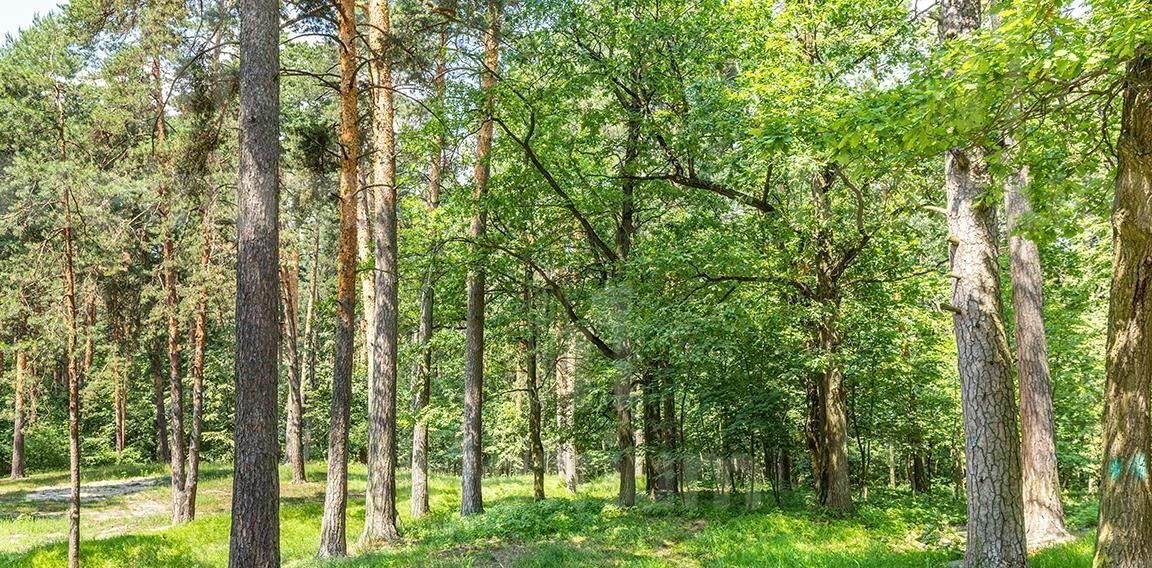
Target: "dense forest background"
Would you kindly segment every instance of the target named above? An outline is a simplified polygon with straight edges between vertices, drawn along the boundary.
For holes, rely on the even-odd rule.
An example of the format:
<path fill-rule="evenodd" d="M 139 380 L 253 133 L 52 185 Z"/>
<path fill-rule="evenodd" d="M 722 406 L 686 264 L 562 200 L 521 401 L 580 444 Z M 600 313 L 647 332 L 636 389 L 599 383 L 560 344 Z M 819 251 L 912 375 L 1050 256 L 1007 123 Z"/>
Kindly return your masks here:
<path fill-rule="evenodd" d="M 958 361 L 955 286 L 967 276 L 949 260 L 960 242 L 945 190 L 957 148 L 981 149 L 975 208 L 990 214 L 998 311 L 1014 378 L 1040 335 L 1059 493 L 1094 494 L 1100 487 L 1110 292 L 1114 274 L 1112 226 L 1122 108 L 1132 81 L 1152 39 L 1152 8 L 1146 2 L 1025 0 L 993 3 L 866 0 L 794 1 L 384 2 L 385 26 L 350 2 L 286 1 L 280 18 L 279 411 L 282 458 L 302 482 L 305 462 L 329 458 L 342 348 L 351 354 L 347 457 L 375 471 L 374 428 L 394 432 L 394 466 L 469 477 L 473 450 L 486 477 L 535 473 L 541 499 L 545 472 L 558 472 L 571 492 L 586 480 L 639 474 L 636 493 L 677 500 L 697 491 L 770 495 L 779 504 L 797 489 L 832 511 L 848 513 L 878 491 L 965 495 L 966 442 Z M 2 43 L 0 63 L 0 434 L 0 464 L 15 475 L 69 467 L 69 376 L 78 376 L 80 465 L 172 463 L 173 492 L 195 495 L 196 462 L 230 462 L 234 455 L 236 310 L 239 12 L 232 0 L 75 0 Z M 374 375 L 382 329 L 395 343 L 394 417 L 373 414 Z M 1020 283 L 1011 239 L 1032 246 L 1043 293 Z M 977 24 L 952 34 L 948 18 L 974 6 Z M 395 256 L 386 263 L 388 204 L 394 204 Z M 1043 301 L 1042 314 L 1016 313 L 1028 290 Z M 343 304 L 353 308 L 354 326 L 342 325 Z M 617 498 L 630 505 L 624 479 Z"/>

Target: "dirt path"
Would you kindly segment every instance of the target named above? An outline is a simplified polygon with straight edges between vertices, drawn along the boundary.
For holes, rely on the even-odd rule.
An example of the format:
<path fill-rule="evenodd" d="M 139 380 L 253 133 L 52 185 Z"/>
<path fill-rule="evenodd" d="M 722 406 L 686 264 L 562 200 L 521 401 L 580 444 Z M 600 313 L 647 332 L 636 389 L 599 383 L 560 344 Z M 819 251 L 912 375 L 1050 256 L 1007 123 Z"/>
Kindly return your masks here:
<path fill-rule="evenodd" d="M 81 485 L 81 503 L 93 503 L 112 498 L 133 495 L 163 485 L 170 479 L 166 476 L 151 476 L 86 483 Z M 69 486 L 65 485 L 39 489 L 28 492 L 25 497 L 28 501 L 39 502 L 68 502 L 71 494 Z"/>

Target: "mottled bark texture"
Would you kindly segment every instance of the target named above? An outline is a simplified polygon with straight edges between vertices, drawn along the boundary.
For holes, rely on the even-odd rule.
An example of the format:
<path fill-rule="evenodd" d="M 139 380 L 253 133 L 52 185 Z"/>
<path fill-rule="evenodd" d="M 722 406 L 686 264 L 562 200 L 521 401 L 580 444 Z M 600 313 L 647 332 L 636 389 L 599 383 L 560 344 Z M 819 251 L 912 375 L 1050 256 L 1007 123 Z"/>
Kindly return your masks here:
<path fill-rule="evenodd" d="M 341 102 L 340 126 L 339 225 L 336 265 L 336 316 L 325 499 L 321 525 L 321 540 L 318 552 L 319 557 L 338 557 L 347 554 L 346 529 L 349 418 L 356 321 L 355 311 L 357 248 L 358 233 L 357 220 L 358 157 L 360 147 L 358 120 L 358 109 L 355 4 L 354 0 L 340 0 L 337 12 L 339 41 L 340 91 Z"/>
<path fill-rule="evenodd" d="M 1152 481 L 1148 469 L 1148 457 L 1152 450 L 1149 397 L 1152 386 L 1152 304 L 1149 287 L 1152 282 L 1152 58 L 1146 45 L 1128 65 L 1124 86 L 1121 132 L 1117 144 L 1118 160 L 1112 221 L 1113 229 L 1113 270 L 1108 330 L 1100 510 L 1094 566 L 1101 568 L 1132 568 L 1152 566 Z"/>
<path fill-rule="evenodd" d="M 482 251 L 477 247 L 477 257 L 469 268 L 467 287 L 463 444 L 461 513 L 466 515 L 483 513 L 482 484 L 483 453 L 482 446 L 482 416 L 484 369 L 484 349 L 485 269 Z M 482 121 L 478 135 L 472 199 L 474 210 L 468 236 L 475 241 L 483 240 L 486 230 L 486 212 L 482 201 L 486 195 L 490 172 L 490 158 L 493 136 L 493 118 L 498 65 L 501 6 L 500 0 L 486 0 L 487 23 L 484 38 L 483 68 L 481 72 L 481 90 L 483 94 L 483 110 Z"/>
<path fill-rule="evenodd" d="M 74 241 L 71 204 L 72 200 L 71 191 L 66 189 L 64 196 L 65 221 L 62 233 L 64 244 L 63 273 L 67 326 L 67 338 L 66 345 L 69 415 L 68 423 L 69 439 L 70 499 L 69 503 L 68 562 L 69 568 L 79 568 L 80 526 L 80 442 L 79 438 L 80 418 L 80 386 L 81 380 L 77 349 L 79 323 L 77 310 L 73 243 Z"/>
<path fill-rule="evenodd" d="M 1031 207 L 1024 193 L 1029 173 L 1026 165 L 1016 171 L 1005 187 L 1005 208 L 1008 237 L 1021 424 L 1021 459 L 1026 538 L 1029 547 L 1033 549 L 1068 540 L 1071 536 L 1065 528 L 1056 455 L 1052 395 L 1043 312 L 1043 286 L 1039 250 L 1035 242 L 1020 233 L 1021 218 L 1031 213 Z"/>
<path fill-rule="evenodd" d="M 994 209 L 981 201 L 988 179 L 982 150 L 953 148 L 945 154 L 945 182 L 952 282 L 951 306 L 957 346 L 967 463 L 968 531 L 965 565 L 972 568 L 1009 568 L 1027 565 L 1023 512 L 1017 412 L 1009 351 L 1003 318 L 999 279 L 998 228 Z M 980 26 L 981 12 L 979 0 L 944 0 L 940 6 L 939 32 L 943 41 L 973 32 Z"/>
<path fill-rule="evenodd" d="M 239 0 L 240 25 L 239 66 L 239 167 L 237 200 L 236 383 L 236 406 L 234 442 L 234 472 L 229 564 L 232 568 L 270 568 L 280 565 L 278 507 L 279 501 L 278 458 L 277 349 L 279 341 L 279 240 L 278 221 L 279 199 L 278 176 L 280 147 L 279 94 L 279 2 L 275 0 Z"/>
<path fill-rule="evenodd" d="M 556 416 L 557 428 L 560 438 L 557 448 L 557 469 L 569 493 L 576 493 L 578 484 L 577 464 L 578 460 L 574 439 L 575 398 L 578 355 L 575 335 L 561 328 L 558 338 L 559 350 L 555 368 L 556 394 Z"/>
<path fill-rule="evenodd" d="M 368 474 L 365 509 L 365 527 L 360 539 L 361 546 L 368 548 L 398 540 L 396 497 L 396 394 L 398 335 L 398 284 L 396 156 L 395 144 L 393 87 L 391 65 L 389 0 L 371 0 L 368 11 L 368 44 L 373 56 L 370 60 L 370 68 L 376 87 L 372 92 L 373 128 L 372 178 L 376 191 L 373 231 L 375 248 L 374 341 L 369 347 L 372 361 L 368 398 Z"/>

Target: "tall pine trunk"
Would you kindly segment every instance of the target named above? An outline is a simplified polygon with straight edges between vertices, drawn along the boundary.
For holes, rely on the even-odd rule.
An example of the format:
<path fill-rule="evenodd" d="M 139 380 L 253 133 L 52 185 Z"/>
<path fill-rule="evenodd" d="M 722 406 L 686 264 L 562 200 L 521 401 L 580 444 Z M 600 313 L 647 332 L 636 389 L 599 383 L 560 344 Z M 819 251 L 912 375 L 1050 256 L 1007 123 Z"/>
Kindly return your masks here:
<path fill-rule="evenodd" d="M 1070 535 L 1065 528 L 1056 455 L 1052 395 L 1043 313 L 1043 287 L 1039 251 L 1035 242 L 1019 234 L 1020 217 L 1031 213 L 1031 208 L 1023 191 L 1028 182 L 1028 170 L 1026 166 L 1019 169 L 1005 188 L 1005 207 L 1008 238 L 1021 424 L 1021 458 L 1026 540 L 1031 549 L 1070 539 Z"/>
<path fill-rule="evenodd" d="M 476 247 L 477 256 L 468 272 L 467 287 L 464 406 L 461 513 L 466 515 L 483 513 L 482 482 L 483 471 L 482 420 L 484 361 L 485 262 L 480 248 Z M 483 240 L 486 230 L 486 208 L 483 202 L 488 190 L 493 132 L 493 118 L 499 54 L 499 36 L 501 9 L 500 0 L 486 0 L 486 14 L 487 24 L 484 36 L 483 68 L 481 72 L 481 89 L 483 100 L 482 121 L 478 135 L 472 199 L 474 210 L 468 236 L 475 241 Z"/>
<path fill-rule="evenodd" d="M 279 48 L 280 13 L 278 0 L 240 0 L 239 168 L 237 206 L 236 399 L 233 494 L 229 565 L 233 568 L 270 568 L 280 565 L 278 507 L 279 492 L 278 467 L 277 349 L 279 341 L 279 222 L 279 198 L 278 177 L 280 145 Z"/>
<path fill-rule="evenodd" d="M 952 311 L 957 346 L 967 464 L 968 533 L 965 563 L 969 567 L 1009 568 L 1027 565 L 1016 402 L 1000 294 L 998 239 L 995 209 L 982 201 L 987 185 L 987 170 L 982 149 L 953 148 L 945 154 L 945 182 L 952 282 Z M 979 0 L 944 0 L 938 29 L 944 41 L 968 34 L 980 27 L 981 11 Z"/>
<path fill-rule="evenodd" d="M 81 380 L 77 349 L 79 323 L 77 310 L 73 243 L 74 239 L 72 220 L 72 195 L 70 190 L 66 189 L 64 195 L 65 222 L 62 237 L 64 241 L 64 277 L 66 310 L 68 330 L 67 335 L 67 361 L 69 416 L 68 424 L 69 436 L 70 494 L 68 552 L 69 568 L 79 568 L 80 522 L 80 442 L 79 438 L 80 416 L 80 384 Z"/>
<path fill-rule="evenodd" d="M 1145 47 L 1128 65 L 1124 88 L 1120 136 L 1117 143 L 1118 160 L 1113 213 L 1113 271 L 1109 316 L 1104 419 L 1100 509 L 1094 566 L 1105 568 L 1131 568 L 1152 566 L 1152 478 L 1148 470 L 1148 457 L 1152 452 L 1152 425 L 1150 421 L 1149 391 L 1152 386 L 1152 308 L 1149 287 L 1152 282 L 1152 212 L 1148 205 L 1152 198 L 1152 58 Z"/>
<path fill-rule="evenodd" d="M 371 99 L 373 106 L 373 132 L 372 179 L 377 191 L 373 231 L 375 246 L 374 342 L 370 350 L 371 359 L 368 401 L 368 474 L 365 509 L 365 526 L 359 543 L 366 547 L 398 541 L 396 498 L 396 399 L 398 332 L 397 200 L 393 86 L 391 64 L 389 0 L 370 0 L 368 19 L 369 25 L 368 44 L 371 51 L 370 67 L 375 84 Z"/>
<path fill-rule="evenodd" d="M 355 310 L 357 247 L 358 156 L 360 149 L 360 136 L 358 124 L 358 110 L 355 1 L 339 0 L 338 9 L 341 114 L 340 119 L 340 134 L 339 227 L 336 266 L 336 296 L 337 310 L 328 447 L 326 488 L 318 557 L 342 557 L 347 553 L 346 526 L 349 418 L 356 321 Z"/>
<path fill-rule="evenodd" d="M 429 469 L 428 459 L 429 431 L 426 410 L 430 403 L 433 366 L 431 340 L 435 327 L 435 298 L 434 277 L 439 246 L 439 236 L 434 227 L 428 254 L 429 264 L 421 290 L 420 303 L 420 316 L 416 341 L 419 351 L 412 405 L 415 421 L 413 429 L 410 502 L 413 520 L 419 518 L 430 512 L 428 483 Z M 438 130 L 429 170 L 429 182 L 425 198 L 427 207 L 435 228 L 435 215 L 439 205 L 443 176 L 445 149 L 447 145 L 447 130 L 442 126 Z M 439 113 L 443 113 L 447 71 L 446 60 L 448 25 L 447 19 L 439 27 L 435 75 L 433 80 L 434 94 L 433 108 Z"/>

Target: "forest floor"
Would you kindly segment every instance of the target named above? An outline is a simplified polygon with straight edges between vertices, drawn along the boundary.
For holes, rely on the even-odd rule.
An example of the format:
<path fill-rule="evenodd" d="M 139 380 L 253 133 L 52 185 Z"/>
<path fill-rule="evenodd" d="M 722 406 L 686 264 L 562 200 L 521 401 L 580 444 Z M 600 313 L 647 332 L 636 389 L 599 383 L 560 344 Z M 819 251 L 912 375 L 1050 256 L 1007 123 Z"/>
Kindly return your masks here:
<path fill-rule="evenodd" d="M 406 541 L 394 547 L 373 552 L 352 551 L 355 557 L 334 563 L 315 560 L 323 498 L 323 464 L 309 464 L 309 484 L 291 484 L 282 469 L 281 544 L 285 567 L 445 566 L 664 566 L 681 568 L 730 566 L 835 568 L 840 567 L 927 568 L 946 565 L 962 555 L 963 504 L 944 491 L 928 497 L 914 497 L 904 492 L 874 492 L 851 518 L 833 518 L 813 509 L 810 494 L 794 492 L 778 507 L 770 494 L 758 495 L 749 506 L 748 497 L 696 492 L 680 500 L 660 504 L 643 499 L 631 510 L 614 507 L 612 478 L 584 484 L 580 496 L 566 496 L 558 478 L 547 478 L 548 500 L 533 502 L 529 476 L 485 478 L 486 515 L 464 518 L 456 514 L 459 504 L 459 478 L 438 475 L 433 478 L 431 515 L 412 523 L 407 512 L 407 475 L 400 475 L 401 521 Z M 170 526 L 167 478 L 162 469 L 133 467 L 90 468 L 86 470 L 82 516 L 82 556 L 85 567 L 225 567 L 228 553 L 230 466 L 210 464 L 203 469 L 197 520 L 182 526 Z M 67 501 L 58 498 L 69 477 L 65 471 L 34 475 L 22 481 L 0 480 L 0 566 L 57 567 L 66 559 Z M 1033 568 L 1090 567 L 1096 506 L 1087 500 L 1068 497 L 1069 526 L 1080 536 L 1076 541 L 1034 555 Z M 349 541 L 353 546 L 363 522 L 364 467 L 354 465 L 350 474 Z"/>

